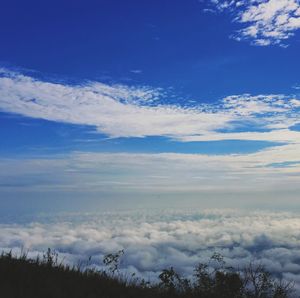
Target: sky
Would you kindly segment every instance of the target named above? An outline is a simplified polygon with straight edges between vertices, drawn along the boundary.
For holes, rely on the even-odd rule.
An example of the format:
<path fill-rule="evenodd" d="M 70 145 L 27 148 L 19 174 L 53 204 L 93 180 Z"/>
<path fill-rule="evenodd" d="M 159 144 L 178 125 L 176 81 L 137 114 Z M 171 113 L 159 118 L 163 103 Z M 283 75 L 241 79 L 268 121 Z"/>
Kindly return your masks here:
<path fill-rule="evenodd" d="M 0 52 L 0 205 L 2 215 L 36 212 L 69 211 L 162 207 L 224 207 L 269 208 L 295 210 L 300 191 L 300 58 L 300 4 L 299 0 L 199 1 L 194 0 L 150 1 L 127 0 L 75 1 L 13 1 L 1 1 L 0 24 L 1 47 Z"/>
<path fill-rule="evenodd" d="M 86 262 L 90 256 L 93 268 L 101 269 L 104 255 L 125 249 L 119 269 L 124 273 L 133 272 L 147 280 L 155 280 L 162 269 L 172 266 L 181 274 L 189 277 L 198 261 L 207 262 L 214 251 L 221 253 L 229 266 L 242 267 L 252 261 L 262 263 L 274 276 L 294 281 L 296 289 L 300 294 L 300 233 L 299 227 L 300 161 L 300 0 L 184 0 L 106 0 L 40 1 L 0 0 L 0 251 L 27 252 L 29 257 L 41 256 L 49 246 L 59 253 L 59 259 L 72 265 Z"/>

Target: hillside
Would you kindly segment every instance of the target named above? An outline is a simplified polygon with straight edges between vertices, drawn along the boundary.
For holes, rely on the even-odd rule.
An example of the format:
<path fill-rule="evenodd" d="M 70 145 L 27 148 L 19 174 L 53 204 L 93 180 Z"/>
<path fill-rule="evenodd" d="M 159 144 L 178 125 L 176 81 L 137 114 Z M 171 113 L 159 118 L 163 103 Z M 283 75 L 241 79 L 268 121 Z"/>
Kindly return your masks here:
<path fill-rule="evenodd" d="M 238 273 L 231 268 L 225 269 L 225 264 L 220 255 L 214 254 L 211 259 L 220 263 L 220 267 L 212 272 L 208 268 L 207 264 L 199 264 L 195 269 L 195 277 L 193 281 L 181 277 L 171 268 L 163 270 L 159 277 L 160 283 L 151 284 L 140 279 L 132 277 L 128 278 L 122 277 L 118 273 L 118 264 L 120 253 L 107 255 L 103 262 L 107 265 L 107 271 L 83 270 L 58 263 L 56 254 L 49 250 L 42 257 L 34 260 L 30 259 L 25 255 L 18 257 L 14 256 L 10 253 L 2 254 L 0 258 L 0 298 L 7 298 L 101 298 L 122 297 L 126 298 L 145 297 L 153 298 L 158 297 L 179 297 L 230 298 L 247 297 L 275 298 L 292 297 L 292 284 L 277 282 L 260 266 L 255 267 L 251 265 L 242 272 Z"/>

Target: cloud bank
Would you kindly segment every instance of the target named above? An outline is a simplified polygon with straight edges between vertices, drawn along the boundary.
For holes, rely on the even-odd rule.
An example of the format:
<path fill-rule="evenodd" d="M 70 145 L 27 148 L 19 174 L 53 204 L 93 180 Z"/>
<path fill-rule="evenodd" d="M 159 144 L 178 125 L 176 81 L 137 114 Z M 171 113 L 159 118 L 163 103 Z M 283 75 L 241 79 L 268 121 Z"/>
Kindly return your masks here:
<path fill-rule="evenodd" d="M 267 46 L 273 44 L 278 44 L 286 47 L 285 41 L 289 38 L 294 35 L 297 30 L 300 29 L 300 2 L 297 0 L 262 0 L 240 1 L 236 0 L 230 1 L 210 0 L 211 4 L 219 11 L 230 11 L 233 15 L 233 22 L 242 24 L 243 28 L 238 31 L 233 37 L 237 40 L 249 40 L 252 44 L 260 46 Z"/>
<path fill-rule="evenodd" d="M 207 261 L 214 251 L 220 252 L 225 258 L 229 265 L 240 267 L 247 264 L 251 261 L 261 262 L 272 272 L 276 275 L 295 280 L 298 288 L 300 284 L 299 276 L 300 272 L 299 260 L 300 256 L 300 229 L 299 214 L 291 213 L 254 212 L 247 214 L 241 211 L 221 210 L 209 210 L 188 212 L 168 211 L 151 212 L 133 211 L 114 213 L 92 214 L 80 214 L 42 217 L 25 224 L 0 224 L 0 246 L 2 250 L 12 250 L 16 253 L 29 249 L 31 257 L 42 252 L 49 247 L 56 249 L 66 261 L 75 264 L 80 260 L 86 260 L 91 255 L 93 265 L 100 268 L 102 259 L 105 254 L 124 249 L 125 253 L 121 263 L 121 270 L 135 272 L 146 278 L 154 279 L 160 270 L 173 265 L 182 274 L 191 274 L 195 263 Z"/>

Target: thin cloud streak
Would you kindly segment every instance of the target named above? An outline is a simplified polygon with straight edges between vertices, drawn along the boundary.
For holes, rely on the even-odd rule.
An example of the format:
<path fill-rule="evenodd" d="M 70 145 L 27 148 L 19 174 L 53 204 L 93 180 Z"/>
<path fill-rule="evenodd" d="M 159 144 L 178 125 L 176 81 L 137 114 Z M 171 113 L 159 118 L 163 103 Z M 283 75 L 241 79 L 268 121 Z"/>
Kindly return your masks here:
<path fill-rule="evenodd" d="M 153 154 L 125 153 L 110 153 L 76 152 L 66 155 L 54 156 L 47 158 L 23 159 L 0 159 L 0 167 L 6 170 L 0 171 L 0 190 L 16 192 L 27 190 L 34 191 L 87 192 L 94 192 L 107 191 L 111 193 L 117 192 L 122 193 L 132 192 L 136 194 L 143 192 L 159 193 L 180 191 L 201 193 L 207 191 L 217 194 L 223 191 L 251 193 L 255 191 L 278 192 L 286 191 L 290 193 L 296 198 L 299 191 L 300 167 L 299 153 L 300 149 L 300 144 L 289 144 L 283 146 L 268 148 L 252 154 L 239 154 L 217 155 L 166 153 Z M 18 181 L 22 181 L 21 186 Z"/>

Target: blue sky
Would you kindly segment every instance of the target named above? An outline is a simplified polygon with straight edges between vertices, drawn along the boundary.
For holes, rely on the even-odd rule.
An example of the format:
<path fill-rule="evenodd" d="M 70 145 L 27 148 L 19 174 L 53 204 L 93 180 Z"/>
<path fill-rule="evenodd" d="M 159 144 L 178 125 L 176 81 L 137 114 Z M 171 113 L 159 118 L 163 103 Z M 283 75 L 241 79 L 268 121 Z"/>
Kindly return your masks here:
<path fill-rule="evenodd" d="M 1 177 L 0 192 L 2 206 L 13 208 L 23 197 L 32 202 L 44 195 L 45 201 L 39 203 L 46 211 L 51 197 L 68 198 L 76 195 L 76 204 L 90 198 L 93 202 L 134 197 L 134 202 L 148 198 L 166 197 L 189 198 L 199 203 L 207 197 L 228 200 L 233 197 L 260 200 L 269 200 L 283 194 L 293 203 L 299 194 L 300 164 L 300 58 L 300 4 L 298 0 L 208 1 L 104 1 L 97 1 L 7 1 L 3 1 L 0 22 L 1 47 L 0 52 L 0 157 Z"/>

